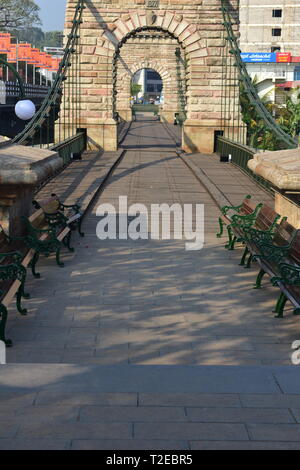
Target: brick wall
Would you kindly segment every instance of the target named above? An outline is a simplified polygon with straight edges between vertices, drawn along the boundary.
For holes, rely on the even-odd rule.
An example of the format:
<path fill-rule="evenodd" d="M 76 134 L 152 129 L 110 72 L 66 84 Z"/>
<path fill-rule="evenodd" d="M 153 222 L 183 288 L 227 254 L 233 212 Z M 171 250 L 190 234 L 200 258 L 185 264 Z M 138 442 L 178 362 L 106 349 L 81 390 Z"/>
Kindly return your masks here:
<path fill-rule="evenodd" d="M 81 62 L 82 66 L 81 79 L 81 125 L 88 128 L 90 134 L 102 145 L 105 135 L 103 131 L 101 141 L 99 126 L 106 126 L 107 133 L 109 127 L 114 125 L 112 121 L 113 101 L 113 90 L 116 85 L 120 94 L 117 100 L 119 108 L 123 106 L 128 97 L 124 88 L 120 84 L 123 76 L 123 85 L 127 87 L 130 75 L 144 60 L 156 63 L 157 71 L 164 74 L 166 86 L 174 89 L 169 101 L 170 107 L 174 107 L 177 100 L 174 73 L 174 47 L 181 47 L 187 62 L 186 76 L 187 94 L 187 129 L 189 124 L 216 129 L 220 128 L 221 63 L 222 33 L 222 17 L 220 0 L 160 0 L 158 8 L 147 8 L 148 0 L 87 0 L 81 31 Z M 164 31 L 174 37 L 167 45 L 164 39 L 150 44 L 145 40 L 135 43 L 130 39 L 126 43 L 126 36 L 139 27 L 156 27 L 158 31 Z M 120 51 L 124 63 L 117 66 L 117 77 L 113 77 L 113 57 L 116 49 L 123 40 L 124 44 Z M 67 0 L 66 34 L 69 30 L 76 0 Z M 237 0 L 232 0 L 233 7 L 237 5 Z"/>

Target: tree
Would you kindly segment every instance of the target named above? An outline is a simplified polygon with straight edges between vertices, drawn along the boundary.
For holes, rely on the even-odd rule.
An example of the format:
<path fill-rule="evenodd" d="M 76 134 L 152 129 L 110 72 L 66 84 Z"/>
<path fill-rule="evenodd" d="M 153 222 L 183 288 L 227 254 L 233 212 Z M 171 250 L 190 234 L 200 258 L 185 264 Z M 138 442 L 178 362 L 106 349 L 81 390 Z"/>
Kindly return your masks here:
<path fill-rule="evenodd" d="M 62 47 L 63 45 L 63 32 L 61 31 L 48 31 L 50 32 L 45 32 L 44 45 L 44 46 L 55 47 Z"/>
<path fill-rule="evenodd" d="M 131 86 L 131 95 L 136 97 L 140 92 L 142 88 L 142 86 L 136 83 L 132 83 Z"/>
<path fill-rule="evenodd" d="M 278 138 L 268 127 L 265 122 L 260 116 L 256 110 L 255 106 L 251 102 L 244 86 L 240 85 L 240 103 L 243 121 L 247 127 L 247 145 L 256 149 L 269 150 L 279 150 L 281 143 Z M 282 95 L 282 100 L 284 104 L 273 103 L 270 99 L 270 94 L 274 91 L 273 89 L 260 98 L 265 107 L 273 116 L 280 127 L 288 134 L 293 137 L 298 137 L 300 133 L 300 96 L 299 89 L 295 88 L 288 92 L 278 89 L 275 93 Z M 256 77 L 251 81 L 258 92 L 258 81 Z"/>
<path fill-rule="evenodd" d="M 0 5 L 0 30 L 7 30 L 23 28 L 28 27 L 35 25 L 41 24 L 41 22 L 38 14 L 40 9 L 38 5 L 32 0 L 1 0 Z"/>
<path fill-rule="evenodd" d="M 32 44 L 34 47 L 41 48 L 45 45 L 45 35 L 41 28 L 37 27 L 27 27 L 29 28 L 25 28 L 17 30 L 13 30 L 11 31 L 13 36 L 18 38 L 19 42 L 24 42 Z"/>

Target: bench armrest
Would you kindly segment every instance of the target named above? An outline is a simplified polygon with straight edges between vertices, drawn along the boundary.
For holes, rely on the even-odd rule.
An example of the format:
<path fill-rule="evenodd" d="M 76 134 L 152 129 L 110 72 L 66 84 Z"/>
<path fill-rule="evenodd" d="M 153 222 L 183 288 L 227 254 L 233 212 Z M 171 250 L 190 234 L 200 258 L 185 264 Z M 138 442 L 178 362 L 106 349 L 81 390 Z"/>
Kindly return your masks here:
<path fill-rule="evenodd" d="M 30 222 L 27 217 L 23 216 L 21 218 L 25 223 L 27 230 L 27 235 L 24 237 L 19 237 L 15 239 L 25 240 L 31 235 L 37 235 L 48 234 L 55 237 L 56 233 L 55 227 L 53 226 L 52 228 L 51 226 L 45 229 L 40 229 L 36 227 L 33 226 Z"/>
<path fill-rule="evenodd" d="M 233 210 L 237 212 L 242 208 L 243 204 L 243 203 L 237 206 L 223 206 L 221 209 L 222 214 L 226 216 L 228 211 Z M 251 199 L 251 195 L 248 195 L 244 198 L 247 199 Z"/>
<path fill-rule="evenodd" d="M 78 204 L 69 205 L 63 204 L 61 202 L 61 206 L 64 208 L 71 208 L 75 211 L 77 212 L 79 211 L 81 206 Z"/>
<path fill-rule="evenodd" d="M 16 251 L 12 252 L 2 253 L 0 253 L 0 262 L 1 262 L 7 258 L 12 258 L 14 262 L 21 262 L 23 258 L 23 256 L 20 252 Z"/>
<path fill-rule="evenodd" d="M 289 285 L 300 286 L 300 266 L 291 265 L 286 263 L 284 263 L 280 265 L 280 276 L 271 278 L 271 281 L 274 286 L 276 286 L 281 282 L 287 285 Z"/>
<path fill-rule="evenodd" d="M 249 226 L 245 226 L 243 229 L 245 236 L 246 241 L 252 242 L 256 244 L 260 243 L 261 242 L 267 243 L 272 241 L 273 234 L 273 230 L 259 230 L 253 227 Z"/>
<path fill-rule="evenodd" d="M 238 226 L 243 228 L 247 226 L 248 227 L 252 226 L 254 224 L 256 217 L 254 214 L 244 215 L 234 214 L 231 219 L 232 221 L 229 227 L 236 227 Z"/>
<path fill-rule="evenodd" d="M 78 203 L 70 205 L 63 204 L 55 193 L 52 193 L 51 196 L 57 198 L 57 200 L 60 206 L 60 209 L 64 210 L 66 208 L 71 208 L 75 211 L 79 211 L 80 209 L 80 205 Z"/>
<path fill-rule="evenodd" d="M 67 223 L 68 218 L 61 212 L 57 211 L 59 212 L 51 213 L 44 212 L 44 215 L 46 220 L 49 225 L 55 227 L 62 224 L 66 225 Z"/>
<path fill-rule="evenodd" d="M 281 247 L 275 245 L 271 243 L 265 242 L 261 241 L 263 242 L 258 243 L 259 251 L 260 249 L 260 254 L 255 254 L 253 258 L 254 260 L 257 259 L 264 259 L 267 261 L 274 262 L 274 263 L 279 265 L 286 256 L 287 258 L 290 248 L 289 246 Z"/>

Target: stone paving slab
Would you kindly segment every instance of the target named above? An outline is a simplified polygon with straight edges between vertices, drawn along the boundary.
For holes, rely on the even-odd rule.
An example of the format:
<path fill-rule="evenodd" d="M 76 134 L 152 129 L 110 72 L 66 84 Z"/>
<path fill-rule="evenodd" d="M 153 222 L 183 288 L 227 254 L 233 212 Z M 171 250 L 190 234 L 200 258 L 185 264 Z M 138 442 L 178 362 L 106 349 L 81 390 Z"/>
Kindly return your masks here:
<path fill-rule="evenodd" d="M 52 193 L 57 194 L 65 204 L 71 204 L 79 203 L 83 212 L 87 210 L 89 206 L 102 184 L 105 180 L 111 168 L 120 158 L 122 154 L 122 149 L 115 152 L 91 152 L 87 151 L 83 153 L 82 160 L 77 160 L 73 162 L 59 174 L 45 185 L 36 195 L 36 200 L 41 200 L 49 198 Z"/>
<path fill-rule="evenodd" d="M 124 142 L 126 153 L 105 187 L 90 204 L 84 223 L 85 239 L 74 234 L 75 253 L 63 253 L 65 269 L 57 269 L 53 257 L 40 259 L 41 280 L 34 280 L 29 273 L 27 287 L 33 298 L 24 302 L 29 311 L 27 317 L 21 317 L 10 307 L 7 331 L 14 341 L 14 347 L 7 350 L 8 365 L 0 369 L 0 448 L 120 449 L 265 448 L 299 449 L 300 387 L 297 367 L 291 367 L 291 343 L 300 338 L 300 324 L 288 307 L 282 320 L 274 319 L 272 312 L 278 291 L 266 281 L 261 291 L 252 291 L 257 269 L 244 270 L 238 264 L 242 250 L 224 251 L 225 238 L 215 239 L 219 206 L 180 157 L 172 139 L 158 122 L 133 123 Z M 183 240 L 99 240 L 96 236 L 97 206 L 102 203 L 118 204 L 118 195 L 128 195 L 128 203 L 143 203 L 148 208 L 154 202 L 205 203 L 205 246 L 200 252 L 186 252 Z M 215 157 L 194 155 L 187 157 L 219 188 L 224 181 L 227 187 L 223 195 L 235 204 L 248 192 L 253 192 L 260 201 L 262 195 L 250 179 L 240 187 L 241 172 L 232 166 L 220 164 Z M 84 161 L 73 163 L 73 175 L 61 175 L 62 198 L 75 203 L 75 184 L 82 181 L 81 187 L 88 196 L 119 155 L 97 157 L 93 153 Z M 294 429 L 296 437 L 287 441 L 279 436 L 281 431 L 290 437 Z M 53 190 L 48 186 L 45 197 Z M 235 188 L 230 195 L 230 185 Z"/>
<path fill-rule="evenodd" d="M 234 393 L 269 394 L 281 394 L 277 381 L 281 384 L 279 377 L 282 369 L 290 381 L 298 377 L 298 368 L 290 367 L 274 369 L 269 367 L 238 367 L 230 366 L 226 367 L 218 366 L 168 366 L 120 365 L 108 366 L 53 364 L 40 364 L 38 370 L 34 364 L 20 365 L 11 364 L 5 367 L 1 373 L 0 382 L 3 388 L 9 388 L 16 391 L 20 388 L 28 390 L 34 382 L 34 390 L 43 389 L 46 382 L 48 392 L 60 393 L 76 391 L 78 392 L 117 393 L 121 391 L 125 393 L 156 393 L 159 386 L 159 393 L 217 393 L 230 394 Z"/>
<path fill-rule="evenodd" d="M 300 426 L 299 421 L 300 395 L 282 393 L 278 380 L 284 370 L 291 380 L 299 375 L 296 367 L 233 367 L 127 366 L 104 367 L 100 366 L 21 364 L 3 366 L 0 378 L 0 449 L 68 449 L 81 450 L 96 449 L 111 450 L 150 449 L 173 450 L 206 449 L 300 449 Z M 228 387 L 233 387 L 237 393 L 228 393 Z M 114 392 L 115 388 L 124 392 Z"/>

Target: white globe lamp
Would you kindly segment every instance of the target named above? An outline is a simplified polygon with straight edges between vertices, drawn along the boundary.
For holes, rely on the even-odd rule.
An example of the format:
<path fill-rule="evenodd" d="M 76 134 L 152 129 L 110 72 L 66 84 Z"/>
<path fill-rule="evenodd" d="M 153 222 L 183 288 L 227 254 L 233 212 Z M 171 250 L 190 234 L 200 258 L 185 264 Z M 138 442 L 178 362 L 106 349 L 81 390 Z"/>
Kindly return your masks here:
<path fill-rule="evenodd" d="M 29 120 L 33 117 L 36 112 L 36 108 L 34 103 L 30 100 L 19 100 L 15 106 L 15 113 L 19 119 L 24 120 Z"/>

